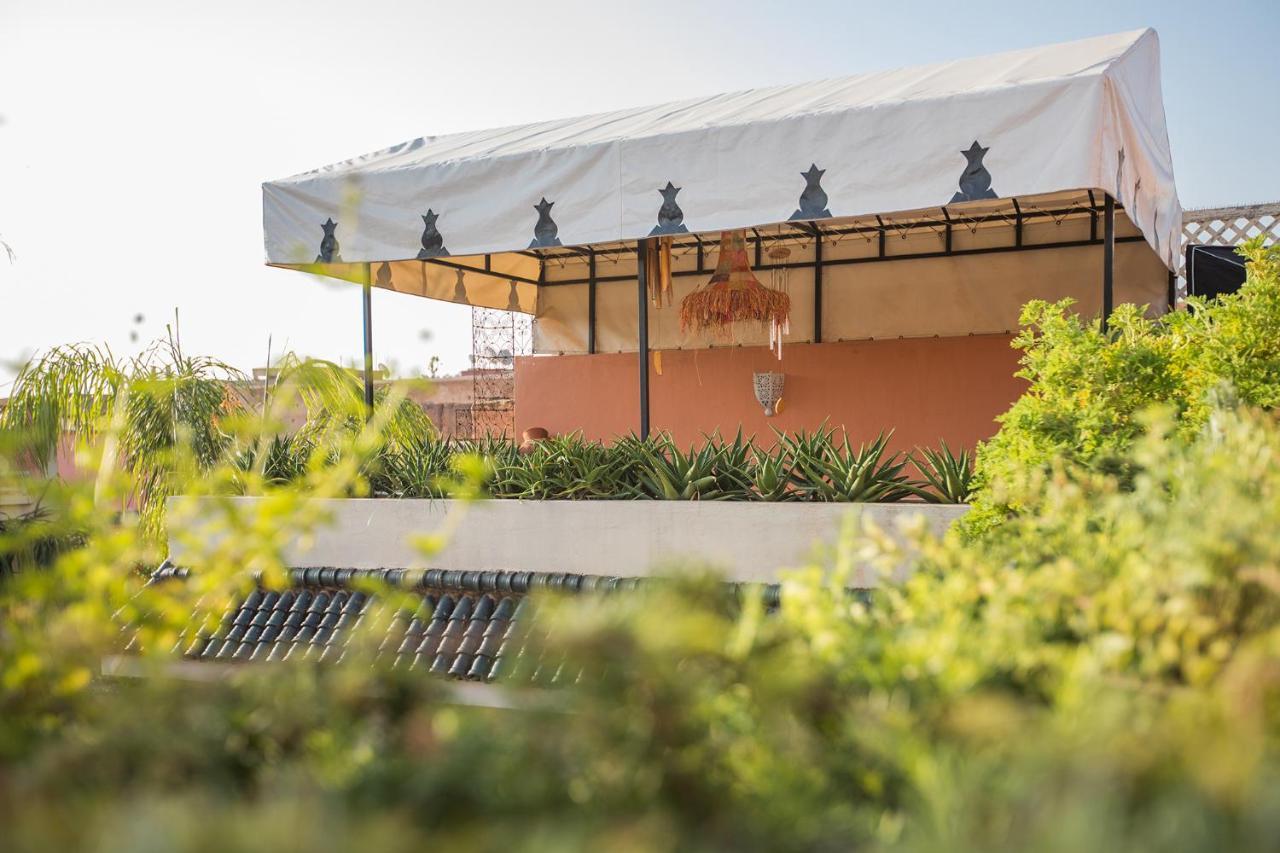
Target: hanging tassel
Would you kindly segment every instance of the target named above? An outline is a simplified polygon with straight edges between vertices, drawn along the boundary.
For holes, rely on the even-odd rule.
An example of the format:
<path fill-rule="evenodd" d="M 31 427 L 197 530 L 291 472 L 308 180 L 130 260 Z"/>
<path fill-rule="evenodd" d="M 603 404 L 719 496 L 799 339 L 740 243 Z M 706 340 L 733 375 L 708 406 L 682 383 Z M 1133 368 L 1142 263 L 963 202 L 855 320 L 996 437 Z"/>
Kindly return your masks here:
<path fill-rule="evenodd" d="M 770 319 L 769 343 L 771 351 L 775 352 L 778 360 L 782 360 L 782 349 L 783 339 L 785 335 L 789 334 L 789 318 L 785 318 L 780 322 L 776 319 Z"/>
<path fill-rule="evenodd" d="M 771 282 L 773 289 L 787 295 L 789 300 L 789 270 L 786 265 L 790 259 L 791 253 L 790 249 L 783 245 L 774 245 L 768 253 L 772 267 L 771 272 Z M 783 337 L 789 333 L 789 314 L 780 320 L 776 317 L 771 320 L 770 333 L 771 350 L 775 350 L 779 361 L 782 357 L 782 349 Z"/>
<path fill-rule="evenodd" d="M 659 294 L 657 290 L 657 253 L 654 241 L 649 241 L 644 247 L 645 282 L 646 293 L 650 303 L 656 307 Z"/>
<path fill-rule="evenodd" d="M 672 269 L 672 256 L 671 256 L 673 237 L 669 236 L 663 236 L 658 239 L 658 256 L 659 288 L 666 306 L 670 306 L 673 302 Z"/>
<path fill-rule="evenodd" d="M 669 307 L 673 302 L 673 293 L 671 279 L 671 236 L 666 236 L 651 241 L 647 244 L 645 257 L 646 269 L 646 288 L 650 302 L 656 308 Z"/>

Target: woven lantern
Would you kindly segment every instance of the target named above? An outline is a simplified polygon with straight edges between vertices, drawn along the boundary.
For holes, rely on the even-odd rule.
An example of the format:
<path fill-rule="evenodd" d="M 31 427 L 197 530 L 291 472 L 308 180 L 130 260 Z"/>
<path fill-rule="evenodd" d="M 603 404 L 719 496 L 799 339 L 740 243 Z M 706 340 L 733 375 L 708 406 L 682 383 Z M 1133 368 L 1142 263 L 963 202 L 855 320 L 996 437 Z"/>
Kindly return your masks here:
<path fill-rule="evenodd" d="M 723 231 L 716 269 L 707 285 L 688 295 L 681 301 L 681 331 L 708 331 L 724 337 L 735 323 L 768 324 L 770 348 L 776 350 L 780 359 L 782 338 L 789 330 L 790 296 L 785 292 L 767 287 L 756 278 L 749 265 L 744 230 Z"/>

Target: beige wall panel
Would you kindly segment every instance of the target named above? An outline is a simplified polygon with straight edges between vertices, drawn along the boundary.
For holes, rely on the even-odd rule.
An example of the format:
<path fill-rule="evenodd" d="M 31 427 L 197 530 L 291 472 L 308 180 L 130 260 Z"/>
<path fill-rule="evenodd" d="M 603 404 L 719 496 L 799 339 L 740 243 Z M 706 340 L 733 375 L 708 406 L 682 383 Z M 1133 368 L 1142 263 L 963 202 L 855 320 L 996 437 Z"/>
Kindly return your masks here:
<path fill-rule="evenodd" d="M 1013 331 L 1023 304 L 1033 299 L 1075 298 L 1078 312 L 1091 318 L 1100 312 L 1102 248 L 1097 245 L 857 264 L 828 264 L 824 269 L 824 340 L 963 335 Z M 600 260 L 596 269 L 601 277 L 624 275 L 629 280 L 597 284 L 597 352 L 635 351 L 636 344 L 635 260 L 626 256 L 619 261 Z M 534 324 L 536 353 L 584 353 L 587 340 L 587 285 L 561 285 L 542 289 L 538 321 Z M 1116 246 L 1116 303 L 1150 304 L 1152 315 L 1164 312 L 1167 296 L 1167 270 L 1145 242 L 1127 242 Z M 742 329 L 726 338 L 680 334 L 678 305 L 683 297 L 706 282 L 708 275 L 674 277 L 674 305 L 650 311 L 650 344 L 655 349 L 708 348 L 720 346 L 760 346 L 767 343 L 767 330 Z M 1024 222 L 1024 246 L 1088 240 L 1091 224 L 1088 214 L 1073 214 L 1059 219 Z M 813 340 L 813 270 L 791 269 L 788 284 L 793 301 L 791 331 L 786 341 L 794 343 Z M 975 228 L 958 221 L 953 227 L 953 247 L 956 251 L 1014 246 L 1015 234 L 1012 224 L 984 223 Z M 888 256 L 944 251 L 945 237 L 941 230 L 916 229 L 905 234 L 889 230 L 885 248 Z M 876 257 L 879 250 L 877 236 L 847 235 L 828 239 L 823 251 L 826 261 Z M 549 264 L 548 280 L 585 278 L 586 263 Z M 813 247 L 790 243 L 791 263 L 812 261 Z M 1139 232 L 1121 212 L 1117 214 L 1117 236 L 1133 236 Z M 676 255 L 674 270 L 696 269 L 693 251 Z M 709 270 L 716 262 L 715 244 L 707 244 L 704 262 Z M 761 270 L 760 279 L 769 285 L 769 271 Z"/>
<path fill-rule="evenodd" d="M 1023 304 L 1034 299 L 1057 300 L 1068 297 L 1076 299 L 1079 313 L 1095 317 L 1101 309 L 1101 247 L 1077 247 L 944 258 L 937 258 L 828 267 L 823 273 L 828 283 L 824 291 L 824 339 L 837 340 L 896 337 L 949 336 L 1014 331 Z M 1168 271 L 1144 243 L 1127 243 L 1116 246 L 1116 301 L 1153 305 L 1153 313 L 1163 313 Z"/>
<path fill-rule="evenodd" d="M 557 285 L 540 287 L 538 315 L 533 325 L 533 348 L 535 353 L 586 353 L 588 340 L 587 320 L 588 316 L 588 287 L 584 285 Z"/>

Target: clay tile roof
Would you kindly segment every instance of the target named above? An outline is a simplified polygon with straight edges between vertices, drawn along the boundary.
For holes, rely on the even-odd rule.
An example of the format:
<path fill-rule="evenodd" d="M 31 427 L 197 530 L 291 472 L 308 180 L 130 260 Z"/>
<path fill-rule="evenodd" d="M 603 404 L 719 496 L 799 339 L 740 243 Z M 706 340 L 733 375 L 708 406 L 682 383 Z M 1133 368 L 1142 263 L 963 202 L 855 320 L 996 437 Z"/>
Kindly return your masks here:
<path fill-rule="evenodd" d="M 174 653 L 194 662 L 267 663 L 293 659 L 340 661 L 351 638 L 351 630 L 383 603 L 378 598 L 352 586 L 372 578 L 404 590 L 418 605 L 393 614 L 376 652 L 380 659 L 392 665 L 444 678 L 483 682 L 499 680 L 518 683 L 549 684 L 579 678 L 580 672 L 565 673 L 562 661 L 542 659 L 528 639 L 534 635 L 536 593 L 542 590 L 571 595 L 623 595 L 653 581 L 649 579 L 521 571 L 482 571 L 312 568 L 291 570 L 290 587 L 282 591 L 256 588 L 227 608 L 212 631 L 200 630 L 202 621 L 195 613 L 174 648 Z M 166 565 L 152 575 L 152 581 L 186 578 L 187 570 Z M 780 594 L 777 583 L 762 587 L 767 608 L 778 607 Z"/>

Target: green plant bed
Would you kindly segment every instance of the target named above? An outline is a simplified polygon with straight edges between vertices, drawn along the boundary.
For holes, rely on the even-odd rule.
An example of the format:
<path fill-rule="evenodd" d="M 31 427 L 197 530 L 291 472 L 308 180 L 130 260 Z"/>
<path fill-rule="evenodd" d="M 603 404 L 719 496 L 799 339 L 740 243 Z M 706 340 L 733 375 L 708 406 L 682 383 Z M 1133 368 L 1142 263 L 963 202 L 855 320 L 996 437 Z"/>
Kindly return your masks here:
<path fill-rule="evenodd" d="M 739 432 L 731 441 L 712 434 L 699 446 L 683 449 L 664 433 L 644 440 L 631 435 L 611 445 L 586 440 L 577 433 L 538 441 L 522 453 L 508 442 L 468 442 L 428 438 L 387 451 L 375 463 L 371 478 L 373 495 L 388 497 L 443 497 L 461 459 L 480 456 L 488 470 L 487 491 L 493 498 L 559 500 L 698 500 L 739 501 L 883 502 L 921 500 L 932 503 L 964 503 L 969 496 L 972 468 L 968 452 L 954 453 L 946 446 L 909 453 L 888 451 L 889 433 L 882 433 L 869 443 L 856 445 L 834 428 L 824 427 L 814 431 L 778 435 L 775 447 L 765 449 Z M 281 460 L 281 469 L 295 469 L 300 465 Z"/>

